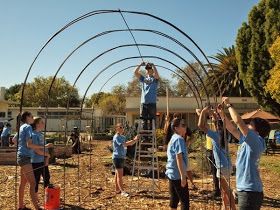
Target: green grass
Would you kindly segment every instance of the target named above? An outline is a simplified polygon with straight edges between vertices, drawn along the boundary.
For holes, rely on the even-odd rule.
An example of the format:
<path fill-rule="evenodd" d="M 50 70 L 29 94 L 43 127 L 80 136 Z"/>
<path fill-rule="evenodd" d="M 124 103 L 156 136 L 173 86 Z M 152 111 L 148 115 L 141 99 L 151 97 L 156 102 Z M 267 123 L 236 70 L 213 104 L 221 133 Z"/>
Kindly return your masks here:
<path fill-rule="evenodd" d="M 260 163 L 260 166 L 265 168 L 272 172 L 280 177 L 280 159 L 278 155 L 278 157 L 271 155 L 273 156 L 262 156 Z"/>

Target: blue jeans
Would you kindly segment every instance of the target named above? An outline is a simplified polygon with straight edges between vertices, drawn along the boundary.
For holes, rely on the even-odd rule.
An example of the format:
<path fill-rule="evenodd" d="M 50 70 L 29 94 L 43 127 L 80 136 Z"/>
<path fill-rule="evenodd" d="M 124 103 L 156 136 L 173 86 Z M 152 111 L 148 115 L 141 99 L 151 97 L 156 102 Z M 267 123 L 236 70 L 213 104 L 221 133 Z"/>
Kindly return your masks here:
<path fill-rule="evenodd" d="M 239 191 L 237 192 L 238 196 L 238 204 L 239 210 L 260 210 L 263 200 L 264 194 L 263 196 L 263 192 L 243 191 Z"/>

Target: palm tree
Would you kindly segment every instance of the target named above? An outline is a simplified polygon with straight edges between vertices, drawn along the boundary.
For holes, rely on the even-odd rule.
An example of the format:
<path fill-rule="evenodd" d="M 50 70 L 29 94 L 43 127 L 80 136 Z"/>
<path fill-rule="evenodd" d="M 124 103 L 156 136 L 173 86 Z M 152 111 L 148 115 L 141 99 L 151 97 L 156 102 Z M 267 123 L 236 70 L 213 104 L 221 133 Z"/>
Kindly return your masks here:
<path fill-rule="evenodd" d="M 235 47 L 231 46 L 230 48 L 225 48 L 214 56 L 210 56 L 211 59 L 215 60 L 215 63 L 211 63 L 213 68 L 212 70 L 208 64 L 207 67 L 209 68 L 208 73 L 208 77 L 206 79 L 206 83 L 209 88 L 209 92 L 215 95 L 219 94 L 219 89 L 221 90 L 221 94 L 229 96 L 242 97 L 250 96 L 249 92 L 244 88 L 243 82 L 241 78 L 240 79 L 240 74 L 238 70 L 238 66 L 235 53 Z"/>

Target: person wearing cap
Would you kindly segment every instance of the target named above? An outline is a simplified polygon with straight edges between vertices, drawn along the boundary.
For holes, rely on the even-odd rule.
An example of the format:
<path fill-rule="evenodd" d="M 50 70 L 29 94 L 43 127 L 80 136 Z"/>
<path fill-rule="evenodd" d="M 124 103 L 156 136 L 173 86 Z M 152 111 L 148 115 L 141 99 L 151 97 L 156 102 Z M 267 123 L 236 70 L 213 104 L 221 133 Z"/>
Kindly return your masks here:
<path fill-rule="evenodd" d="M 148 129 L 148 120 L 150 121 L 150 125 L 149 128 L 151 131 L 152 127 L 152 120 L 156 118 L 156 111 L 157 91 L 159 76 L 158 71 L 153 63 L 149 63 L 141 62 L 143 63 L 139 64 L 135 70 L 135 75 L 139 80 L 141 84 L 141 106 L 140 117 L 144 122 L 143 127 L 144 131 Z M 144 77 L 141 73 L 140 70 L 141 66 L 145 66 L 146 71 L 146 75 Z"/>
<path fill-rule="evenodd" d="M 264 138 L 268 135 L 270 131 L 270 127 L 269 123 L 265 120 L 261 118 L 255 118 L 247 125 L 236 111 L 230 101 L 228 97 L 223 97 L 222 100 L 223 103 L 228 110 L 233 122 L 233 123 L 229 120 L 221 108 L 218 110 L 221 117 L 225 120 L 226 128 L 235 138 L 239 140 L 240 146 L 237 153 L 236 164 L 236 184 L 238 199 L 238 206 L 240 210 L 245 210 L 250 209 L 259 210 L 261 207 L 264 198 L 262 181 L 259 172 L 259 162 L 261 154 L 265 151 L 266 147 Z"/>
<path fill-rule="evenodd" d="M 10 123 L 6 123 L 2 133 L 1 134 L 1 143 L 2 147 L 8 147 L 9 145 L 9 138 L 11 134 L 11 125 Z"/>

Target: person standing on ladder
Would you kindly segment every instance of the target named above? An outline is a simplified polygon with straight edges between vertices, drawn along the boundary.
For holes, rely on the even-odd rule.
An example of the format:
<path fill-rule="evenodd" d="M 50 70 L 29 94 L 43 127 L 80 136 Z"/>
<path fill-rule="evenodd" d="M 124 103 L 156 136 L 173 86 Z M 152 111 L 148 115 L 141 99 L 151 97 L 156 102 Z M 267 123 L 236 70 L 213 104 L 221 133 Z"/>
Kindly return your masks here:
<path fill-rule="evenodd" d="M 151 131 L 152 127 L 152 120 L 156 118 L 156 107 L 157 93 L 157 89 L 159 77 L 158 71 L 153 63 L 148 63 L 142 62 L 135 70 L 135 75 L 139 80 L 141 84 L 141 106 L 140 117 L 143 121 L 143 129 L 146 130 L 148 129 L 148 120 L 150 121 L 149 124 L 149 128 Z M 146 71 L 146 75 L 145 77 L 141 74 L 140 70 L 141 66 L 145 66 Z"/>

